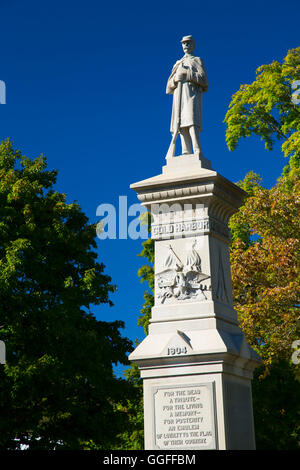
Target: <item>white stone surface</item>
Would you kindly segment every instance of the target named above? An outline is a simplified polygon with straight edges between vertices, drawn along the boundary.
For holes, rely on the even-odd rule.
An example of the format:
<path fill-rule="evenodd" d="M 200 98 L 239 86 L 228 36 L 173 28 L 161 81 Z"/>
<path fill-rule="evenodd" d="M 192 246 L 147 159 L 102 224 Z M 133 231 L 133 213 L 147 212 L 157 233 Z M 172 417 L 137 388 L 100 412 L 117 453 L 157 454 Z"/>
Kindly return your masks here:
<path fill-rule="evenodd" d="M 171 175 L 173 176 L 187 174 L 193 172 L 198 172 L 202 169 L 211 169 L 211 162 L 207 159 L 201 154 L 188 154 L 184 155 L 175 156 L 167 160 L 167 164 L 163 168 L 163 175 Z"/>

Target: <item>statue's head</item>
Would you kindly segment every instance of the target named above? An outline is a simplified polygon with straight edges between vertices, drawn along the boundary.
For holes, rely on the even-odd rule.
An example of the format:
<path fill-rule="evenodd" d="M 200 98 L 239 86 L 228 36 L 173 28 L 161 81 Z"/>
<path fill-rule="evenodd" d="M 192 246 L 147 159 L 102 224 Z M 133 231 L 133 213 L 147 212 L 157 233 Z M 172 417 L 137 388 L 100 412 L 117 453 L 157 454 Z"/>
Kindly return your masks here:
<path fill-rule="evenodd" d="M 194 38 L 190 35 L 186 35 L 188 36 L 184 36 L 181 41 L 184 53 L 187 54 L 192 54 L 194 50 L 195 46 L 195 42 Z"/>

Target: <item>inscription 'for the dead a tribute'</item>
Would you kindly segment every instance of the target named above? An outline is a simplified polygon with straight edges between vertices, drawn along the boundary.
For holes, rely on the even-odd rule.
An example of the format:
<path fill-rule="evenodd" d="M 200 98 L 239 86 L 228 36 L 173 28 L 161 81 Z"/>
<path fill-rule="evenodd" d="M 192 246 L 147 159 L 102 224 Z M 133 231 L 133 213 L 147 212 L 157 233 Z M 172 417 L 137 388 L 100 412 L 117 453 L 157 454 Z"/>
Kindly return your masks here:
<path fill-rule="evenodd" d="M 156 447 L 160 449 L 176 449 L 181 448 L 206 449 L 215 449 L 216 447 L 213 402 L 213 392 L 212 383 L 198 385 L 182 386 L 169 388 L 163 387 L 153 389 L 154 409 L 154 427 Z"/>

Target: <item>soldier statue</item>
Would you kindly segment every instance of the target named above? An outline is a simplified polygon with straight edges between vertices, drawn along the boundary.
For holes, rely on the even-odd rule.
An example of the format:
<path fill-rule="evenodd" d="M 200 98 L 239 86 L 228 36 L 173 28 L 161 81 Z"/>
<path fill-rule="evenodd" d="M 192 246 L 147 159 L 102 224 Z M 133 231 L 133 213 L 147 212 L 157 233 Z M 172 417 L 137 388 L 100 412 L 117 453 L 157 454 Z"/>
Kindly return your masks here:
<path fill-rule="evenodd" d="M 181 41 L 184 53 L 183 57 L 175 63 L 167 83 L 166 94 L 173 94 L 173 102 L 171 124 L 170 129 L 173 137 L 167 157 L 174 157 L 175 143 L 178 133 L 180 134 L 182 150 L 182 154 L 194 154 L 201 156 L 200 133 L 202 129 L 202 94 L 208 90 L 208 80 L 204 64 L 202 59 L 193 55 L 195 44 L 194 38 L 191 35 L 183 37 Z"/>

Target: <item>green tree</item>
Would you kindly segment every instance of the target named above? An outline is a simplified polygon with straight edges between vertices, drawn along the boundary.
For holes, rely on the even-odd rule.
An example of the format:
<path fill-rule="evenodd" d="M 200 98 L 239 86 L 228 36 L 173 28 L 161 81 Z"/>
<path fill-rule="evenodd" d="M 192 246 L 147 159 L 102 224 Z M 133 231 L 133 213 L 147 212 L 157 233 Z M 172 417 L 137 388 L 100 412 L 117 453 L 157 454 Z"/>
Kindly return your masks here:
<path fill-rule="evenodd" d="M 138 274 L 141 282 L 146 282 L 149 289 L 146 289 L 144 293 L 144 301 L 140 314 L 138 321 L 138 325 L 143 327 L 146 335 L 148 332 L 149 323 L 151 316 L 151 310 L 154 305 L 154 241 L 150 238 L 142 243 L 143 248 L 139 256 L 147 260 L 147 264 L 145 264 L 138 270 Z"/>
<path fill-rule="evenodd" d="M 289 183 L 287 188 L 285 178 L 280 178 L 275 187 L 268 189 L 255 185 L 252 190 L 252 196 L 249 195 L 244 205 L 232 219 L 230 223 L 234 240 L 231 246 L 231 261 L 234 304 L 239 316 L 240 324 L 249 342 L 256 350 L 264 360 L 266 366 L 279 358 L 289 359 L 291 355 L 291 344 L 297 337 L 297 321 L 299 317 L 298 300 L 300 296 L 300 252 L 299 235 L 300 231 L 299 216 L 299 205 L 300 183 L 298 177 L 289 178 Z M 245 235 L 248 230 L 248 240 Z M 290 186 L 292 179 L 295 183 Z"/>
<path fill-rule="evenodd" d="M 224 120 L 227 124 L 226 139 L 229 150 L 234 150 L 237 146 L 240 139 L 255 135 L 265 142 L 265 149 L 272 150 L 276 142 L 283 142 L 281 147 L 285 157 L 290 157 L 289 163 L 295 172 L 299 168 L 300 152 L 300 111 L 299 107 L 292 98 L 292 85 L 300 79 L 300 47 L 289 50 L 282 63 L 276 61 L 258 68 L 256 72 L 256 79 L 250 84 L 243 84 L 233 96 Z"/>
<path fill-rule="evenodd" d="M 272 150 L 277 140 L 282 143 L 281 150 L 289 160 L 275 186 L 269 190 L 263 187 L 258 176 L 253 173 L 248 174 L 243 182 L 237 183 L 249 193 L 245 203 L 230 221 L 232 237 L 231 256 L 234 301 L 241 326 L 249 342 L 263 358 L 263 366 L 256 371 L 253 383 L 253 397 L 257 444 L 258 449 L 288 449 L 299 448 L 299 418 L 300 412 L 299 401 L 294 399 L 299 393 L 300 368 L 291 361 L 293 339 L 299 339 L 299 269 L 300 255 L 299 236 L 300 108 L 292 99 L 291 92 L 292 84 L 300 78 L 300 47 L 289 51 L 282 63 L 276 61 L 258 68 L 256 79 L 252 84 L 244 85 L 234 94 L 225 118 L 227 125 L 226 138 L 229 149 L 234 150 L 241 138 L 253 135 L 259 136 L 268 150 Z"/>
<path fill-rule="evenodd" d="M 119 363 L 128 364 L 127 353 L 132 350 L 132 343 L 121 335 L 119 329 L 124 326 L 122 321 L 108 322 L 98 321 L 91 311 L 92 306 L 107 303 L 111 304 L 110 295 L 115 289 L 109 276 L 104 273 L 104 265 L 97 262 L 95 226 L 90 224 L 78 204 L 67 204 L 65 195 L 53 190 L 58 172 L 47 170 L 45 157 L 30 159 L 13 149 L 11 142 L 7 140 L 0 144 L 0 339 L 5 342 L 7 351 L 6 364 L 0 367 L 0 449 L 16 449 L 22 444 L 28 445 L 30 449 L 50 449 L 57 448 L 74 449 L 95 447 L 105 449 L 111 448 L 118 443 L 117 430 L 127 429 L 127 414 L 116 406 L 130 396 L 132 388 L 126 380 L 115 378 L 112 365 Z"/>
<path fill-rule="evenodd" d="M 265 362 L 269 364 L 278 357 L 287 358 L 290 354 L 290 344 L 295 334 L 298 315 L 297 299 L 299 299 L 299 228 L 300 124 L 300 108 L 292 98 L 292 84 L 300 79 L 300 47 L 289 51 L 282 62 L 274 61 L 257 69 L 256 78 L 253 83 L 244 85 L 234 94 L 225 118 L 227 125 L 226 138 L 229 150 L 235 150 L 240 139 L 254 135 L 258 136 L 264 141 L 266 149 L 272 150 L 276 141 L 282 142 L 281 149 L 289 161 L 275 187 L 269 190 L 261 186 L 259 177 L 252 173 L 248 174 L 243 182 L 238 183 L 248 192 L 248 198 L 239 212 L 232 217 L 230 223 L 232 235 L 231 259 L 235 305 L 238 311 L 242 327 L 249 341 L 263 357 Z"/>
<path fill-rule="evenodd" d="M 268 190 L 256 182 L 260 179 L 251 172 L 240 184 L 244 190 L 248 186 L 248 197 L 245 203 L 230 221 L 233 241 L 231 248 L 231 258 L 234 304 L 237 311 L 240 325 L 248 341 L 263 359 L 263 365 L 255 371 L 253 383 L 253 401 L 257 449 L 299 449 L 300 429 L 299 425 L 300 409 L 298 397 L 300 390 L 300 367 L 291 361 L 293 340 L 299 339 L 299 313 L 298 302 L 300 291 L 299 284 L 299 216 L 299 180 L 296 176 L 280 177 L 275 187 Z"/>
<path fill-rule="evenodd" d="M 133 400 L 131 397 L 127 402 L 126 409 L 128 413 L 130 423 L 127 430 L 120 435 L 123 449 L 140 450 L 144 449 L 144 424 L 143 385 L 137 365 L 131 362 L 131 367 L 125 373 L 126 378 L 134 387 L 136 394 Z M 146 335 L 148 334 L 149 323 L 151 316 L 151 309 L 154 304 L 154 242 L 150 237 L 142 243 L 142 251 L 137 255 L 148 261 L 137 271 L 141 282 L 146 282 L 148 286 L 144 293 L 144 302 L 142 306 L 138 320 L 138 326 L 142 326 Z M 149 235 L 150 229 L 151 215 L 146 212 L 140 216 L 142 225 L 147 223 Z"/>
<path fill-rule="evenodd" d="M 279 359 L 273 362 L 269 368 L 269 373 L 265 376 L 264 365 L 254 371 L 254 378 L 252 382 L 252 390 L 255 428 L 256 442 L 256 446 L 258 450 L 299 450 L 300 424 L 300 409 L 299 405 L 300 387 L 300 382 L 295 379 L 294 365 L 288 360 Z"/>
<path fill-rule="evenodd" d="M 132 363 L 130 368 L 124 374 L 128 382 L 132 385 L 134 392 L 131 396 L 127 398 L 125 406 L 119 404 L 119 408 L 127 413 L 128 421 L 125 431 L 118 436 L 120 441 L 118 448 L 124 450 L 144 450 L 144 418 L 143 395 L 143 385 L 137 364 Z"/>

